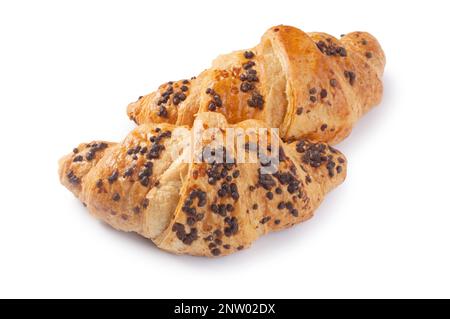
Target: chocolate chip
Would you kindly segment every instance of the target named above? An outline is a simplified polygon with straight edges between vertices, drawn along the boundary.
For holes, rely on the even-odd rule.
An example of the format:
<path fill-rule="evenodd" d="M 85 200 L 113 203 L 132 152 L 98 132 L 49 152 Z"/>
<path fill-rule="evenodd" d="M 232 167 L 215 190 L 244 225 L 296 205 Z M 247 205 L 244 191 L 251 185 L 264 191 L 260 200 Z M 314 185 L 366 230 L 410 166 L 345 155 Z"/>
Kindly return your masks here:
<path fill-rule="evenodd" d="M 256 74 L 257 74 L 255 70 L 251 69 L 249 70 L 247 70 L 247 74 L 245 76 L 245 80 L 249 82 L 258 82 L 259 80 L 259 79 Z"/>
<path fill-rule="evenodd" d="M 89 161 L 93 160 L 95 156 L 95 152 L 91 151 L 89 151 L 86 155 L 86 160 Z"/>
<path fill-rule="evenodd" d="M 145 178 L 140 179 L 140 184 L 145 187 L 148 187 L 150 182 L 149 178 L 147 177 L 143 177 Z"/>
<path fill-rule="evenodd" d="M 228 193 L 226 189 L 225 188 L 221 188 L 217 191 L 217 195 L 220 197 L 225 197 L 227 194 Z"/>
<path fill-rule="evenodd" d="M 99 179 L 96 183 L 96 187 L 99 188 L 103 187 L 103 183 L 102 179 Z"/>
<path fill-rule="evenodd" d="M 262 109 L 264 104 L 264 99 L 262 95 L 256 92 L 253 92 L 252 95 L 251 99 L 247 100 L 247 102 L 248 106 L 257 108 Z"/>
<path fill-rule="evenodd" d="M 229 237 L 232 236 L 238 232 L 239 228 L 239 226 L 236 217 L 226 217 L 225 219 L 225 223 L 228 224 L 228 227 L 225 227 L 224 232 L 225 236 Z"/>
<path fill-rule="evenodd" d="M 254 53 L 251 51 L 245 51 L 244 53 L 244 57 L 247 59 L 252 59 L 254 57 Z"/>
<path fill-rule="evenodd" d="M 339 152 L 334 148 L 330 146 L 328 147 L 331 153 L 336 154 Z"/>
<path fill-rule="evenodd" d="M 336 50 L 336 51 L 341 57 L 345 57 L 347 56 L 347 52 L 345 48 L 343 47 L 338 47 Z"/>
<path fill-rule="evenodd" d="M 220 217 L 225 217 L 227 214 L 227 208 L 225 204 L 219 204 L 218 207 L 218 215 L 222 216 Z"/>
<path fill-rule="evenodd" d="M 306 146 L 306 142 L 304 140 L 300 140 L 296 145 L 296 151 L 299 153 L 304 153 L 306 151 L 305 146 Z"/>
<path fill-rule="evenodd" d="M 190 216 L 189 218 L 188 216 L 186 221 L 187 225 L 191 226 L 195 224 L 196 223 L 196 219 L 195 218 Z"/>
<path fill-rule="evenodd" d="M 168 112 L 166 108 L 167 107 L 161 106 L 160 107 L 158 112 L 158 116 L 165 118 L 169 117 L 168 116 Z"/>
<path fill-rule="evenodd" d="M 332 79 L 330 80 L 330 84 L 332 87 L 336 87 L 337 85 L 337 80 L 336 79 Z"/>
<path fill-rule="evenodd" d="M 190 233 L 186 234 L 185 235 L 182 241 L 185 245 L 191 245 L 192 243 L 193 242 L 198 239 L 198 232 L 196 228 L 192 228 Z"/>
<path fill-rule="evenodd" d="M 264 189 L 269 190 L 276 185 L 276 183 L 272 176 L 268 174 L 261 174 L 260 168 L 258 171 L 258 184 L 262 186 Z"/>
<path fill-rule="evenodd" d="M 218 213 L 219 211 L 218 205 L 216 204 L 211 204 L 210 207 L 211 211 L 215 212 L 213 213 Z"/>
<path fill-rule="evenodd" d="M 119 173 L 116 169 L 108 178 L 108 182 L 111 184 L 115 182 L 115 180 L 116 182 L 119 176 Z"/>
<path fill-rule="evenodd" d="M 238 192 L 237 185 L 235 183 L 231 183 L 230 186 L 230 190 L 231 196 L 236 202 L 239 198 L 239 194 Z"/>
<path fill-rule="evenodd" d="M 78 185 L 81 181 L 81 179 L 75 175 L 73 171 L 72 170 L 68 172 L 67 175 L 66 175 L 69 180 L 70 183 L 76 185 Z"/>
<path fill-rule="evenodd" d="M 243 82 L 242 84 L 241 82 L 240 89 L 242 92 L 246 92 L 250 91 L 254 89 L 254 85 L 252 83 L 248 82 Z"/>
<path fill-rule="evenodd" d="M 302 162 L 311 166 L 315 168 L 319 167 L 320 165 L 328 160 L 325 154 L 326 145 L 318 143 L 316 144 L 308 144 L 304 141 L 300 141 L 297 145 L 297 151 L 303 154 L 302 158 Z"/>
<path fill-rule="evenodd" d="M 355 73 L 351 71 L 346 71 L 348 70 L 344 71 L 344 76 L 348 79 L 350 84 L 353 85 L 355 81 L 356 77 Z"/>
<path fill-rule="evenodd" d="M 243 63 L 243 68 L 247 70 L 253 67 L 254 65 L 255 67 L 255 62 L 251 61 L 248 62 L 244 64 Z"/>
<path fill-rule="evenodd" d="M 298 192 L 299 186 L 299 182 L 297 181 L 293 181 L 291 182 L 290 182 L 287 189 L 290 194 L 292 194 L 296 192 L 297 190 Z"/>
<path fill-rule="evenodd" d="M 74 157 L 73 162 L 79 162 L 83 161 L 83 156 L 79 155 L 78 155 Z"/>
<path fill-rule="evenodd" d="M 216 110 L 216 106 L 214 102 L 210 102 L 208 106 L 208 110 L 210 111 L 214 111 Z"/>
<path fill-rule="evenodd" d="M 338 56 L 345 57 L 347 56 L 347 52 L 345 48 L 343 47 L 339 47 L 329 39 L 327 39 L 328 44 L 323 41 L 322 40 L 317 42 L 316 44 L 319 50 L 324 54 L 328 56 Z"/>
<path fill-rule="evenodd" d="M 329 176 L 332 177 L 334 176 L 334 167 L 336 166 L 335 162 L 334 162 L 331 160 L 329 160 L 326 166 L 326 167 L 328 171 Z"/>
<path fill-rule="evenodd" d="M 172 226 L 172 231 L 184 231 L 184 225 L 179 223 L 174 223 L 173 228 Z"/>

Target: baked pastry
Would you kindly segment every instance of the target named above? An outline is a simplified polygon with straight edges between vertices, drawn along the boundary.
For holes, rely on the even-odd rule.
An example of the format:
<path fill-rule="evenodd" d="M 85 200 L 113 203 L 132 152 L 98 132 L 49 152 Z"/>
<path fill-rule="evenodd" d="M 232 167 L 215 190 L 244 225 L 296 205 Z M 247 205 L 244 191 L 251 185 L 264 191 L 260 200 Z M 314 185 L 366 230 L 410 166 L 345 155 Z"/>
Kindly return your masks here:
<path fill-rule="evenodd" d="M 219 256 L 226 255 L 250 246 L 257 238 L 269 232 L 281 230 L 309 219 L 326 194 L 343 181 L 346 175 L 346 159 L 340 152 L 325 144 L 301 140 L 289 143 L 282 142 L 276 131 L 266 129 L 266 124 L 256 120 L 247 120 L 234 125 L 228 124 L 224 116 L 216 112 L 198 113 L 192 129 L 166 123 L 141 125 L 132 131 L 121 144 L 99 141 L 81 144 L 71 153 L 60 160 L 59 173 L 62 184 L 74 193 L 87 207 L 91 214 L 119 230 L 138 233 L 150 239 L 160 248 L 173 253 L 206 256 Z"/>
<path fill-rule="evenodd" d="M 229 122 L 233 124 L 248 119 L 257 119 L 280 129 L 280 135 L 283 139 L 302 138 L 334 144 L 344 139 L 350 132 L 355 122 L 381 100 L 383 88 L 381 80 L 385 64 L 385 56 L 381 47 L 373 36 L 364 32 L 355 32 L 347 34 L 339 40 L 325 33 L 305 33 L 297 28 L 281 25 L 269 29 L 256 47 L 220 56 L 213 62 L 211 67 L 192 79 L 166 83 L 160 86 L 158 90 L 142 97 L 128 106 L 128 116 L 138 124 L 151 123 L 166 123 L 191 126 L 198 112 L 212 111 L 224 114 Z"/>

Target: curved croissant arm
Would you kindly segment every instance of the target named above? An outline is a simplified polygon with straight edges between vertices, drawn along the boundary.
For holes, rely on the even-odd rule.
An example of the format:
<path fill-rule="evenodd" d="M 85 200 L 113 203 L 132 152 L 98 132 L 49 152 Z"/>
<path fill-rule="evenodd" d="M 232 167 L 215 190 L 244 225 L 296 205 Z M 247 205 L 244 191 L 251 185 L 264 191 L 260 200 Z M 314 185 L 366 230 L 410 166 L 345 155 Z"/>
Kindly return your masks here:
<path fill-rule="evenodd" d="M 77 151 L 64 157 L 60 162 L 61 182 L 83 201 L 93 215 L 120 230 L 138 233 L 150 239 L 160 248 L 174 253 L 204 256 L 217 256 L 226 255 L 250 246 L 259 237 L 269 232 L 287 228 L 310 218 L 327 193 L 342 182 L 346 174 L 346 160 L 342 154 L 328 145 L 302 140 L 288 144 L 283 142 L 274 131 L 267 131 L 268 140 L 264 138 L 264 123 L 254 120 L 248 120 L 234 125 L 228 124 L 223 116 L 217 113 L 207 112 L 198 115 L 191 130 L 167 124 L 148 124 L 139 126 L 120 144 L 104 143 L 94 155 L 87 157 L 93 144 L 82 144 Z M 235 130 L 235 142 L 227 145 L 230 127 Z M 191 133 L 200 134 L 194 140 Z M 192 148 L 192 153 L 186 156 Z"/>
<path fill-rule="evenodd" d="M 385 63 L 385 57 L 382 49 L 374 37 L 364 32 L 354 32 L 344 36 L 339 40 L 325 33 L 306 33 L 296 28 L 288 26 L 277 26 L 267 30 L 257 47 L 220 56 L 214 61 L 210 69 L 204 71 L 196 78 L 163 84 L 154 92 L 142 97 L 129 105 L 127 111 L 130 118 L 139 124 L 148 123 L 168 123 L 191 126 L 198 112 L 212 111 L 224 114 L 230 123 L 236 123 L 248 119 L 260 119 L 272 127 L 279 127 L 282 139 L 303 138 L 335 144 L 347 136 L 358 119 L 380 101 L 383 89 L 381 80 Z"/>

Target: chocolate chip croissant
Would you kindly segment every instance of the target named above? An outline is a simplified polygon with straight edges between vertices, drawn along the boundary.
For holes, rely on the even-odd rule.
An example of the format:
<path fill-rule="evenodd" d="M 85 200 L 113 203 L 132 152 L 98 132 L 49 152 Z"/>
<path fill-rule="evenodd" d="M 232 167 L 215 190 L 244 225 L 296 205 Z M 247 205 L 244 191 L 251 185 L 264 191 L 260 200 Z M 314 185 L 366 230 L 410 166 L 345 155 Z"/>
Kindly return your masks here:
<path fill-rule="evenodd" d="M 191 126 L 197 113 L 208 111 L 221 113 L 233 124 L 248 119 L 257 119 L 280 129 L 280 135 L 283 139 L 302 138 L 334 144 L 344 139 L 350 132 L 356 121 L 381 100 L 383 88 L 381 80 L 385 64 L 385 56 L 377 40 L 370 34 L 363 32 L 355 32 L 345 35 L 339 40 L 325 33 L 306 33 L 296 28 L 288 26 L 276 26 L 268 30 L 256 47 L 220 56 L 214 61 L 210 69 L 205 70 L 196 78 L 163 84 L 154 92 L 140 98 L 128 106 L 128 116 L 137 123 L 167 123 Z"/>
<path fill-rule="evenodd" d="M 59 173 L 61 182 L 81 200 L 92 214 L 119 230 L 137 233 L 152 240 L 158 247 L 173 253 L 206 256 L 218 256 L 227 255 L 247 247 L 259 237 L 269 232 L 287 228 L 310 218 L 327 193 L 342 182 L 346 175 L 346 159 L 340 152 L 325 144 L 301 140 L 289 143 L 283 142 L 276 131 L 267 128 L 263 121 L 247 120 L 234 125 L 227 122 L 224 116 L 216 112 L 198 113 L 191 129 L 166 123 L 141 125 L 132 131 L 121 144 L 99 141 L 79 145 L 73 152 L 60 160 Z"/>

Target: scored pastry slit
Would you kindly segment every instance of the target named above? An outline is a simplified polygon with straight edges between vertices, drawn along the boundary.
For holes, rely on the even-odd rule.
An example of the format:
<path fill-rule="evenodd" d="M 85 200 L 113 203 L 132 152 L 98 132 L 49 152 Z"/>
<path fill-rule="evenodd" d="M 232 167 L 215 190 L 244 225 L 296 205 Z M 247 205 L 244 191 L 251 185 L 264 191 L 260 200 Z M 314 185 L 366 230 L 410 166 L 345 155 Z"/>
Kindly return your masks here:
<path fill-rule="evenodd" d="M 160 235 L 168 226 L 175 212 L 179 202 L 181 194 L 181 188 L 188 172 L 189 164 L 180 162 L 173 162 L 171 166 L 164 172 L 159 180 L 159 184 L 150 190 L 146 197 L 146 198 L 151 204 L 144 213 L 143 227 L 141 231 L 142 235 L 149 238 L 154 239 Z"/>
<path fill-rule="evenodd" d="M 264 41 L 262 44 L 261 53 L 256 56 L 261 61 L 257 65 L 260 71 L 260 79 L 262 94 L 265 98 L 265 110 L 266 116 L 261 120 L 266 120 L 271 127 L 280 127 L 285 117 L 288 105 L 287 84 L 285 65 L 282 64 L 283 62 L 281 58 L 276 53 L 273 46 L 274 44 L 270 41 Z M 267 105 L 276 105 L 276 108 L 267 107 Z"/>

